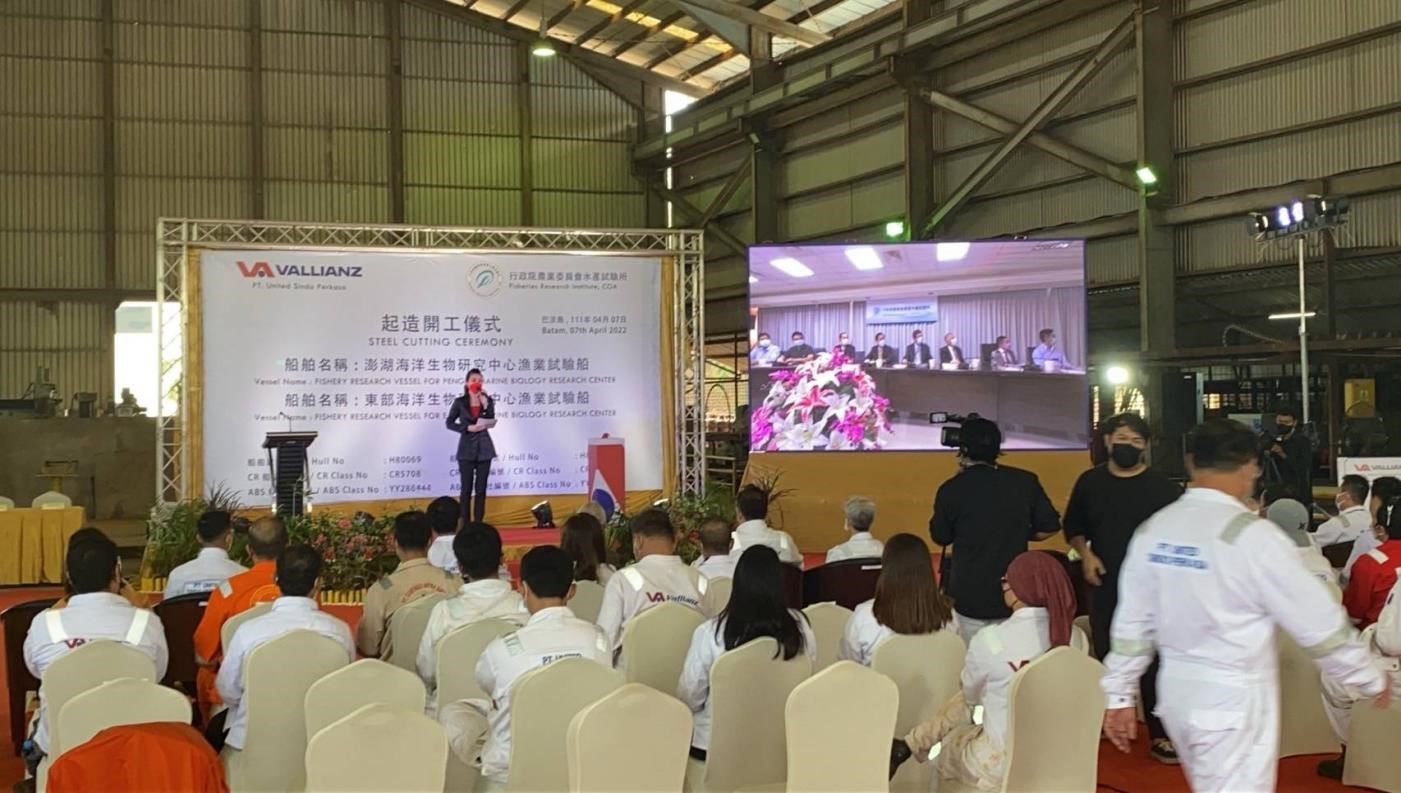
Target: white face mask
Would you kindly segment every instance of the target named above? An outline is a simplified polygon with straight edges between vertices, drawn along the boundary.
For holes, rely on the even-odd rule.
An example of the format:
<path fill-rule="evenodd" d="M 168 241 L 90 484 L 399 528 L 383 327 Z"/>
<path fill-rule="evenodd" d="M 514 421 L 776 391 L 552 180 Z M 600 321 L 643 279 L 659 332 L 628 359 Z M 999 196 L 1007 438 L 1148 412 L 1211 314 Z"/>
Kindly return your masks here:
<path fill-rule="evenodd" d="M 770 346 L 771 342 L 768 338 L 759 340 L 759 346 L 766 348 Z"/>

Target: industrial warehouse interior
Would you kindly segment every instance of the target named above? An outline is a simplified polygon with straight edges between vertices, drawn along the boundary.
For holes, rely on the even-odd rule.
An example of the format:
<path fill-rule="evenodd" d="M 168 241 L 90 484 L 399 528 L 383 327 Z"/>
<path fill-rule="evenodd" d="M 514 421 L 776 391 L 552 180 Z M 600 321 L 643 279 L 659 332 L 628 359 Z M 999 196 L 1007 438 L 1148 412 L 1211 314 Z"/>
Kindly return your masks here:
<path fill-rule="evenodd" d="M 1349 0 L 0 0 L 0 618 L 3 628 L 0 783 L 18 790 L 396 791 L 1267 791 L 1401 790 L 1401 243 L 1401 1 Z"/>

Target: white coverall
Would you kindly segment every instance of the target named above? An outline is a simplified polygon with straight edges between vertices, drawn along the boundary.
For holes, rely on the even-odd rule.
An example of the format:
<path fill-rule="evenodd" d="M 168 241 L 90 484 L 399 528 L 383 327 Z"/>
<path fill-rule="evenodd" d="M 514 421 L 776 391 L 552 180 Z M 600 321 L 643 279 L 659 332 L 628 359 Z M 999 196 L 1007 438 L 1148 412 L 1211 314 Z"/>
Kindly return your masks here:
<path fill-rule="evenodd" d="M 1275 631 L 1279 625 L 1315 660 L 1325 674 L 1371 697 L 1382 692 L 1385 676 L 1375 668 L 1342 609 L 1323 583 L 1304 569 L 1293 543 L 1273 524 L 1249 512 L 1236 498 L 1215 489 L 1191 488 L 1180 500 L 1156 513 L 1140 527 L 1130 545 L 1120 579 L 1119 602 L 1111 630 L 1111 647 L 1102 684 L 1110 709 L 1133 707 L 1140 677 L 1157 651 L 1160 661 L 1158 714 L 1173 742 L 1194 792 L 1256 793 L 1275 789 L 1280 726 Z"/>
<path fill-rule="evenodd" d="M 1393 697 L 1401 690 L 1401 581 L 1391 589 L 1377 622 L 1362 632 L 1361 639 L 1377 667 L 1392 674 Z M 1323 697 L 1326 713 L 1340 743 L 1346 744 L 1348 740 L 1351 711 L 1355 702 L 1362 698 L 1357 691 L 1328 678 L 1323 679 Z"/>

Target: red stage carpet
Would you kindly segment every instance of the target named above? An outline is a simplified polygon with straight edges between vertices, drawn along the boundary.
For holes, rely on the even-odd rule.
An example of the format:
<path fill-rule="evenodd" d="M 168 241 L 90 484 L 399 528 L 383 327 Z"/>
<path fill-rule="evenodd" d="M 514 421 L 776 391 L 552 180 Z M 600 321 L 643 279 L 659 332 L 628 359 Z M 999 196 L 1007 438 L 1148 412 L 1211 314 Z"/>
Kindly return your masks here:
<path fill-rule="evenodd" d="M 1148 756 L 1146 741 L 1140 741 L 1133 753 L 1126 755 L 1115 750 L 1107 743 L 1101 743 L 1099 778 L 1101 791 L 1132 793 L 1186 793 L 1188 787 L 1180 770 L 1157 763 Z M 1316 776 L 1313 769 L 1320 757 L 1296 757 L 1281 762 L 1278 790 L 1287 793 L 1321 793 L 1354 789 Z M 0 790 L 7 790 L 23 777 L 23 765 L 20 759 L 10 754 L 8 720 L 5 698 L 0 698 Z M 55 596 L 59 591 L 56 587 L 22 588 L 0 590 L 0 610 L 17 603 L 32 599 Z M 503 531 L 503 540 L 510 533 L 508 544 L 534 545 L 547 541 L 539 537 L 553 533 L 532 529 L 508 529 Z M 327 606 L 327 610 L 349 623 L 353 629 L 360 614 L 360 606 Z M 4 658 L 0 654 L 0 680 L 4 674 Z M 807 562 L 809 566 L 820 560 L 809 555 Z"/>

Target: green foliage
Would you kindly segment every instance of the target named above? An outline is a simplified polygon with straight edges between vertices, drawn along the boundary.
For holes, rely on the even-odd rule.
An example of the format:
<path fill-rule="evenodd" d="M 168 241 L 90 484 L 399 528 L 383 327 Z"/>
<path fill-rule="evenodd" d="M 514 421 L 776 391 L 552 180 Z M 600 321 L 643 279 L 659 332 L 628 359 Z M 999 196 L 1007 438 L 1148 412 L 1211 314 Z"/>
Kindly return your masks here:
<path fill-rule="evenodd" d="M 242 507 L 238 500 L 236 491 L 221 485 L 212 487 L 203 497 L 173 504 L 158 504 L 153 508 L 147 524 L 146 574 L 155 578 L 167 577 L 172 568 L 195 557 L 200 547 L 197 531 L 198 518 L 206 511 L 221 510 L 236 515 Z M 236 533 L 231 557 L 238 558 L 243 546 L 242 537 Z"/>
<path fill-rule="evenodd" d="M 782 476 L 782 471 L 771 471 L 751 466 L 748 471 L 746 484 L 755 486 L 763 492 L 766 496 L 769 509 L 767 520 L 768 525 L 775 528 L 783 528 L 782 500 L 796 492 L 794 488 L 781 488 L 780 483 Z"/>
<path fill-rule="evenodd" d="M 702 554 L 698 532 L 702 523 L 711 518 L 732 522 L 735 513 L 734 491 L 726 485 L 710 482 L 702 495 L 687 494 L 670 499 L 665 508 L 678 534 L 677 554 L 688 564 Z M 611 560 L 617 567 L 625 566 L 635 561 L 630 526 L 630 516 L 620 512 L 614 514 L 605 530 Z"/>
<path fill-rule="evenodd" d="M 323 589 L 337 591 L 353 591 L 365 589 L 393 570 L 398 562 L 390 544 L 393 528 L 393 515 L 374 516 L 362 511 L 350 517 L 324 510 L 317 510 L 308 515 L 295 516 L 287 522 L 289 542 L 309 544 L 320 552 L 324 561 L 323 576 Z"/>

